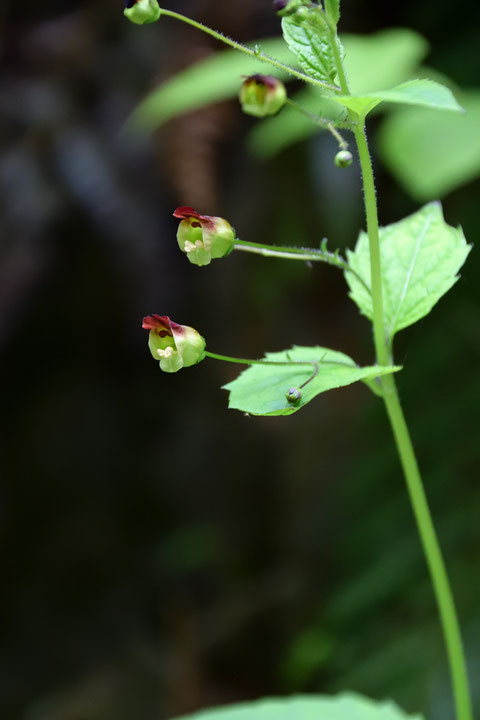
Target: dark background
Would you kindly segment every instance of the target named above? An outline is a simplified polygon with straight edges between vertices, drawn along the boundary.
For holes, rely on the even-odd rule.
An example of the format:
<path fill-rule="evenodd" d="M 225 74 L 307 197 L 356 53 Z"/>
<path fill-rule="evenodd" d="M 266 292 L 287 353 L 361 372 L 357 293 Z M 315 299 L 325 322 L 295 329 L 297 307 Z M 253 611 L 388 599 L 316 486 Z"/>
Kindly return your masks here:
<path fill-rule="evenodd" d="M 210 361 L 172 376 L 160 373 L 147 350 L 141 316 L 157 311 L 200 330 L 212 351 L 250 357 L 296 344 L 323 344 L 351 354 L 362 364 L 373 361 L 369 326 L 346 295 L 343 277 L 334 268 L 298 265 L 238 254 L 201 270 L 189 264 L 176 246 L 173 208 L 191 204 L 201 212 L 228 217 L 243 239 L 313 245 L 326 234 L 332 247 L 352 245 L 364 219 L 357 167 L 333 176 L 334 142 L 322 135 L 261 165 L 245 152 L 243 140 L 253 121 L 240 113 L 236 101 L 213 106 L 175 121 L 151 138 L 129 137 L 122 128 L 133 107 L 156 83 L 218 48 L 217 43 L 169 19 L 141 29 L 123 19 L 121 1 L 2 1 L 0 7 L 0 415 L 0 547 L 2 572 L 0 646 L 0 716 L 6 720 L 159 720 L 212 704 L 294 692 L 336 692 L 346 687 L 378 698 L 393 697 L 409 711 L 424 710 L 437 720 L 453 717 L 444 648 L 428 577 L 382 405 L 363 385 L 327 393 L 292 418 L 249 418 L 226 408 L 227 394 L 219 388 L 235 376 L 238 368 Z M 398 379 L 458 603 L 478 708 L 480 659 L 479 471 L 480 335 L 479 258 L 475 247 L 458 284 L 429 317 L 399 337 L 397 359 L 407 367 Z M 427 62 L 464 86 L 476 86 L 480 71 L 478 2 L 429 2 L 377 3 L 343 0 L 342 31 L 366 33 L 387 27 L 408 26 L 427 37 L 433 48 Z M 243 41 L 280 33 L 270 0 L 171 0 L 164 3 Z M 447 221 L 462 224 L 470 243 L 478 240 L 478 179 L 443 198 Z M 380 166 L 376 166 L 382 224 L 397 220 L 418 207 Z"/>

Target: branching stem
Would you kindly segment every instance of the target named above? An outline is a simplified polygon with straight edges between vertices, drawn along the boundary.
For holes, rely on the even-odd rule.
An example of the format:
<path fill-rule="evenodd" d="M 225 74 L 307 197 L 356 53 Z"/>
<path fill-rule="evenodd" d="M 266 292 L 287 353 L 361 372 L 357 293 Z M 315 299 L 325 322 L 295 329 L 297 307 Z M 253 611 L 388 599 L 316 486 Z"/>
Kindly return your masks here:
<path fill-rule="evenodd" d="M 309 262 L 323 262 L 342 270 L 342 271 L 352 273 L 370 294 L 370 288 L 361 276 L 336 252 L 330 252 L 325 249 L 316 249 L 292 247 L 275 246 L 244 241 L 237 238 L 233 249 L 258 254 L 267 257 L 273 257 L 292 260 L 297 260 Z"/>

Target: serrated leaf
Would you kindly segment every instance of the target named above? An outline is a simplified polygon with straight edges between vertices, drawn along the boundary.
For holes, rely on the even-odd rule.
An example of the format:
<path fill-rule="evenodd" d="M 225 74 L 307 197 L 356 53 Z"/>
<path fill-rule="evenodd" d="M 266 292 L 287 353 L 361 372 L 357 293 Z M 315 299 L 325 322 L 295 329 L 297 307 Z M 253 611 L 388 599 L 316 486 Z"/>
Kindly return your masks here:
<path fill-rule="evenodd" d="M 202 711 L 176 719 L 180 720 L 423 720 L 421 715 L 408 715 L 404 712 L 392 701 L 377 702 L 354 693 L 343 693 L 336 696 L 322 696 L 316 695 L 304 696 L 300 695 L 284 698 L 268 698 L 252 702 L 248 702 Z"/>
<path fill-rule="evenodd" d="M 424 201 L 440 197 L 480 175 L 480 93 L 476 91 L 462 92 L 461 101 L 467 113 L 463 116 L 434 113 L 427 109 L 417 108 L 406 108 L 398 111 L 385 120 L 380 128 L 379 145 L 381 156 L 385 164 L 408 193 L 417 200 Z"/>
<path fill-rule="evenodd" d="M 275 416 L 280 415 L 289 415 L 301 409 L 319 394 L 328 390 L 348 385 L 361 380 L 366 380 L 399 370 L 399 367 L 358 367 L 351 358 L 340 352 L 321 347 L 303 347 L 295 346 L 290 350 L 265 354 L 265 359 L 269 361 L 282 362 L 307 363 L 303 365 L 275 365 L 261 364 L 251 365 L 233 381 L 223 387 L 229 391 L 229 408 L 236 409 L 255 415 Z M 285 395 L 290 387 L 299 387 L 313 374 L 313 362 L 318 363 L 318 373 L 302 390 L 302 397 L 298 405 L 294 406 L 287 402 Z"/>
<path fill-rule="evenodd" d="M 363 95 L 335 96 L 335 101 L 354 111 L 362 117 L 364 117 L 381 102 L 390 102 L 400 104 L 417 105 L 436 109 L 460 112 L 464 112 L 463 108 L 459 105 L 452 93 L 448 88 L 438 82 L 426 79 L 416 79 L 401 84 L 391 89 L 372 92 Z"/>
<path fill-rule="evenodd" d="M 331 23 L 335 26 L 337 25 L 340 18 L 340 0 L 325 0 L 324 5 L 325 5 L 325 9 L 327 16 Z"/>
<path fill-rule="evenodd" d="M 382 270 L 383 296 L 386 336 L 391 342 L 396 332 L 414 323 L 429 313 L 438 300 L 452 287 L 458 278 L 458 273 L 472 247 L 467 244 L 461 228 L 453 228 L 445 223 L 440 203 L 435 202 L 427 205 L 417 212 L 401 221 L 379 229 Z M 371 282 L 368 234 L 361 232 L 354 252 L 347 251 L 348 264 L 360 275 L 369 287 Z M 350 295 L 365 316 L 372 320 L 373 316 L 371 295 L 353 274 L 346 272 L 345 277 L 350 289 Z"/>
<path fill-rule="evenodd" d="M 296 21 L 294 16 L 287 16 L 282 18 L 282 29 L 284 38 L 289 48 L 293 52 L 304 71 L 312 77 L 323 82 L 331 83 L 335 81 L 336 69 L 332 50 L 328 40 L 327 30 L 323 31 L 319 25 L 313 24 L 307 19 L 302 22 Z"/>
<path fill-rule="evenodd" d="M 130 127 L 146 130 L 152 130 L 176 116 L 199 108 L 205 105 L 232 97 L 238 94 L 241 83 L 241 76 L 267 72 L 265 63 L 234 50 L 222 50 L 194 64 L 171 78 L 157 88 L 140 103 L 129 120 Z M 260 40 L 252 45 L 260 47 L 262 52 L 290 65 L 295 63 L 295 59 L 281 37 L 273 39 Z M 287 78 L 287 73 L 275 70 L 275 75 L 282 79 Z"/>

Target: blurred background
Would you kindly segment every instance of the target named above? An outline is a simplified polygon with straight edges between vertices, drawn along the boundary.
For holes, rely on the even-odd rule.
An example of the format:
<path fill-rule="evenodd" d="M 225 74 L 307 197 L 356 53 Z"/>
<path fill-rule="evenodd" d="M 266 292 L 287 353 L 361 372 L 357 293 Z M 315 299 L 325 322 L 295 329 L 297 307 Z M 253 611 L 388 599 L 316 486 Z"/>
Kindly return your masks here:
<path fill-rule="evenodd" d="M 190 265 L 176 247 L 173 208 L 190 204 L 203 213 L 226 216 L 245 240 L 315 246 L 327 235 L 330 247 L 352 247 L 363 221 L 358 167 L 334 168 L 335 141 L 324 133 L 261 154 L 252 139 L 259 122 L 243 115 L 232 99 L 177 116 L 153 132 L 126 131 L 125 123 L 143 98 L 170 77 L 220 49 L 213 40 L 169 18 L 144 28 L 125 21 L 121 0 L 52 0 L 45 2 L 2 0 L 0 7 L 0 415 L 0 547 L 2 572 L 0 648 L 0 716 L 10 720 L 160 720 L 211 705 L 277 694 L 355 690 L 377 698 L 392 697 L 410 711 L 424 710 L 437 720 L 453 717 L 444 648 L 426 568 L 382 404 L 362 384 L 326 394 L 290 418 L 249 418 L 227 408 L 227 394 L 220 388 L 240 370 L 210 360 L 176 375 L 162 375 L 147 350 L 142 315 L 159 312 L 201 331 L 211 351 L 252 358 L 296 344 L 320 344 L 350 353 L 360 364 L 373 361 L 369 325 L 346 295 L 343 277 L 333 268 L 275 261 L 239 253 L 202 269 Z M 477 708 L 480 704 L 480 523 L 479 452 L 480 262 L 475 246 L 456 286 L 425 320 L 399 335 L 396 360 L 406 366 L 398 381 L 458 603 Z M 435 77 L 447 76 L 472 110 L 465 126 L 437 127 L 431 117 L 409 115 L 417 141 L 394 142 L 401 111 L 371 119 L 371 136 L 383 225 L 398 220 L 439 195 L 449 224 L 462 224 L 468 240 L 475 244 L 479 233 L 480 145 L 478 3 L 466 0 L 444 5 L 421 0 L 382 4 L 343 0 L 342 31 L 362 34 L 402 27 L 428 39 L 418 57 Z M 280 28 L 270 0 L 164 0 L 166 5 L 246 42 L 279 35 Z M 457 159 L 455 174 L 448 164 L 443 185 L 436 161 Z M 398 166 L 411 149 L 410 167 Z"/>

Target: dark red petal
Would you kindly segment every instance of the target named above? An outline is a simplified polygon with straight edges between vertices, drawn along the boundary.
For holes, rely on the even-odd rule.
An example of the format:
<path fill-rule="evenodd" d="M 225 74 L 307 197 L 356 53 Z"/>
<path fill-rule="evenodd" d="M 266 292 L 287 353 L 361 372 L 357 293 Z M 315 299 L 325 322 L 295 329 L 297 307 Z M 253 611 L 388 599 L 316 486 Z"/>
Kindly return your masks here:
<path fill-rule="evenodd" d="M 176 209 L 173 214 L 174 217 L 180 219 L 185 219 L 193 217 L 194 218 L 200 219 L 204 217 L 197 212 L 191 207 L 187 206 L 183 206 Z"/>
<path fill-rule="evenodd" d="M 171 326 L 171 322 L 169 316 L 161 316 L 157 314 L 152 315 L 144 317 L 142 323 L 142 328 L 144 329 L 151 330 L 155 329 L 162 330 L 168 330 L 170 334 Z"/>

